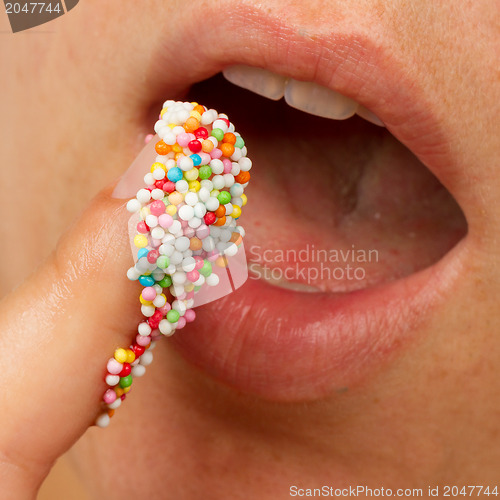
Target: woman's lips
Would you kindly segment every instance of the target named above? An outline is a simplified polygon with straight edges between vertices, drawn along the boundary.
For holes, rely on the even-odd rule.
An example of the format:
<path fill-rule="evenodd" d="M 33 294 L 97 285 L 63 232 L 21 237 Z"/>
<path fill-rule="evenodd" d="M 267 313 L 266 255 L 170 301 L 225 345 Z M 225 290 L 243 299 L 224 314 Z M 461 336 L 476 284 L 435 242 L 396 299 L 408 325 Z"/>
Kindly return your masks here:
<path fill-rule="evenodd" d="M 431 267 L 395 282 L 343 294 L 307 293 L 280 289 L 260 281 L 250 280 L 235 293 L 199 309 L 197 323 L 171 340 L 187 359 L 213 376 L 238 389 L 269 399 L 291 401 L 321 397 L 333 390 L 353 385 L 416 335 L 422 322 L 426 321 L 449 296 L 463 263 L 464 241 Z M 160 39 L 150 80 L 153 100 L 160 100 L 186 90 L 193 83 L 209 77 L 228 66 L 239 64 L 261 67 L 294 79 L 316 82 L 351 98 L 368 108 L 381 118 L 393 135 L 414 152 L 444 184 L 452 190 L 454 176 L 447 138 L 417 82 L 409 80 L 404 68 L 392 55 L 389 44 L 363 31 L 354 32 L 348 22 L 344 28 L 339 22 L 333 34 L 309 32 L 305 38 L 297 27 L 253 8 L 239 6 L 238 15 L 213 11 L 204 12 L 206 26 L 219 26 L 218 30 L 207 30 L 195 37 L 191 36 L 191 25 L 179 26 L 181 34 L 165 51 Z M 162 64 L 170 70 L 161 75 L 157 72 Z"/>

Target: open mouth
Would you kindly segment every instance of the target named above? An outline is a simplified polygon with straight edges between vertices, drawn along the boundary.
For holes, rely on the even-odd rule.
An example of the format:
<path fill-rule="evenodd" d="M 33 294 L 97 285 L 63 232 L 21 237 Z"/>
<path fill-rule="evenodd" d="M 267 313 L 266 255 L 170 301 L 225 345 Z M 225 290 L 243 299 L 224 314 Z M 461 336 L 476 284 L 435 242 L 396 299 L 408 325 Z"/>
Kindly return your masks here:
<path fill-rule="evenodd" d="M 384 51 L 357 35 L 299 39 L 294 34 L 279 42 L 283 27 L 274 20 L 253 18 L 254 34 L 246 28 L 245 42 L 216 48 L 198 42 L 194 68 L 185 61 L 158 86 L 158 99 L 186 97 L 228 114 L 245 138 L 253 165 L 248 205 L 244 207 L 241 223 L 246 229 L 245 243 L 251 278 L 239 291 L 199 309 L 196 325 L 171 339 L 184 356 L 209 374 L 238 389 L 276 400 L 293 401 L 320 397 L 342 387 L 351 386 L 410 339 L 447 298 L 462 262 L 467 223 L 460 207 L 444 185 L 453 186 L 453 176 L 449 175 L 451 158 L 445 157 L 447 139 L 416 85 L 406 80 L 396 64 Z M 275 50 L 263 58 L 254 45 L 257 34 L 272 41 Z M 181 72 L 189 80 L 181 82 Z"/>

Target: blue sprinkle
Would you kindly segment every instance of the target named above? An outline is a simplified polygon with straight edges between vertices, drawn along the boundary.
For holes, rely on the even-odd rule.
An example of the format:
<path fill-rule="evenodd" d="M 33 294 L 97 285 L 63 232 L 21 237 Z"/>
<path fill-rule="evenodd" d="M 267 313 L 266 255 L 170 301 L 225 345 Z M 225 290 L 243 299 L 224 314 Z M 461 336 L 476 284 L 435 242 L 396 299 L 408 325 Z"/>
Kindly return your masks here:
<path fill-rule="evenodd" d="M 155 281 L 153 277 L 151 276 L 142 275 L 139 277 L 139 281 L 142 286 L 146 287 L 150 287 L 154 285 L 155 283 Z"/>
<path fill-rule="evenodd" d="M 178 167 L 172 167 L 167 173 L 167 178 L 174 183 L 182 179 L 183 175 L 183 174 L 182 170 Z"/>
<path fill-rule="evenodd" d="M 138 260 L 142 258 L 143 257 L 147 257 L 149 250 L 146 248 L 142 248 L 138 250 L 137 256 Z"/>
<path fill-rule="evenodd" d="M 189 156 L 192 159 L 194 166 L 199 166 L 201 163 L 201 157 L 197 154 L 193 154 Z"/>

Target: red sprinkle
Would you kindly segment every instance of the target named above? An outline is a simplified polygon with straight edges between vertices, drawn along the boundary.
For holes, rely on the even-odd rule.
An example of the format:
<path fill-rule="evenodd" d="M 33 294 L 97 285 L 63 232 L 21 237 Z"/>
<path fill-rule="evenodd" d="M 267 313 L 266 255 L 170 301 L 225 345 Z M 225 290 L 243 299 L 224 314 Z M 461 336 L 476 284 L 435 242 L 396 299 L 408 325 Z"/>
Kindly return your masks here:
<path fill-rule="evenodd" d="M 165 192 L 170 194 L 171 193 L 175 190 L 175 185 L 172 181 L 168 180 L 164 182 L 163 189 Z"/>
<path fill-rule="evenodd" d="M 136 356 L 136 358 L 139 358 L 145 351 L 145 347 L 139 345 L 135 343 L 132 346 L 132 350 L 133 350 Z"/>
<path fill-rule="evenodd" d="M 156 310 L 154 314 L 150 317 L 147 319 L 149 326 L 153 329 L 157 329 L 161 320 L 163 319 L 163 315 L 160 311 Z"/>
<path fill-rule="evenodd" d="M 201 151 L 202 147 L 202 145 L 200 141 L 196 139 L 194 140 L 193 140 L 188 143 L 188 147 L 193 153 L 197 153 Z"/>
<path fill-rule="evenodd" d="M 216 216 L 214 212 L 207 212 L 204 217 L 204 221 L 206 225 L 213 225 L 216 220 Z"/>
<path fill-rule="evenodd" d="M 128 363 L 124 363 L 123 366 L 123 368 L 119 375 L 120 377 L 124 377 L 128 376 L 131 372 L 131 365 Z"/>
<path fill-rule="evenodd" d="M 208 130 L 204 127 L 200 127 L 194 131 L 194 134 L 196 138 L 201 139 L 206 139 L 209 137 Z"/>

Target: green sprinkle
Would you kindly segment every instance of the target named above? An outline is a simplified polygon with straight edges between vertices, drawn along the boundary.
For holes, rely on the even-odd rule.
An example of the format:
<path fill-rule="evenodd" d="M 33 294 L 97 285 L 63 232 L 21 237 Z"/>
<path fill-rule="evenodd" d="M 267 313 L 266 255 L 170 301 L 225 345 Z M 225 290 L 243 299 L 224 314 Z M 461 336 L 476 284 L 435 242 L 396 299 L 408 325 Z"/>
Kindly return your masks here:
<path fill-rule="evenodd" d="M 204 260 L 204 261 L 203 265 L 201 269 L 199 269 L 199 273 L 206 277 L 208 277 L 212 272 L 212 267 L 211 263 L 207 260 Z"/>
<path fill-rule="evenodd" d="M 168 275 L 166 275 L 162 280 L 157 283 L 163 288 L 167 288 L 171 286 L 172 284 L 172 280 L 170 276 Z"/>
<path fill-rule="evenodd" d="M 212 172 L 212 170 L 210 166 L 207 165 L 205 166 L 200 167 L 199 172 L 199 178 L 202 179 L 207 179 L 211 176 Z"/>
<path fill-rule="evenodd" d="M 131 374 L 128 375 L 120 378 L 119 384 L 121 388 L 125 388 L 130 386 L 132 385 L 133 379 Z"/>
<path fill-rule="evenodd" d="M 242 137 L 241 136 L 237 136 L 235 144 L 235 147 L 239 148 L 243 148 L 245 144 L 245 143 Z"/>
<path fill-rule="evenodd" d="M 164 269 L 168 267 L 170 263 L 169 257 L 162 255 L 157 258 L 156 264 L 159 268 Z"/>
<path fill-rule="evenodd" d="M 215 137 L 218 141 L 222 141 L 224 137 L 224 133 L 222 129 L 218 128 L 214 128 L 211 133 L 211 136 Z"/>
<path fill-rule="evenodd" d="M 224 205 L 230 202 L 231 200 L 231 195 L 230 193 L 226 191 L 221 191 L 217 197 L 220 203 L 220 204 Z"/>
<path fill-rule="evenodd" d="M 180 313 L 176 310 L 173 310 L 173 309 L 169 311 L 168 312 L 166 316 L 166 317 L 169 322 L 174 323 L 178 321 L 180 317 Z"/>

